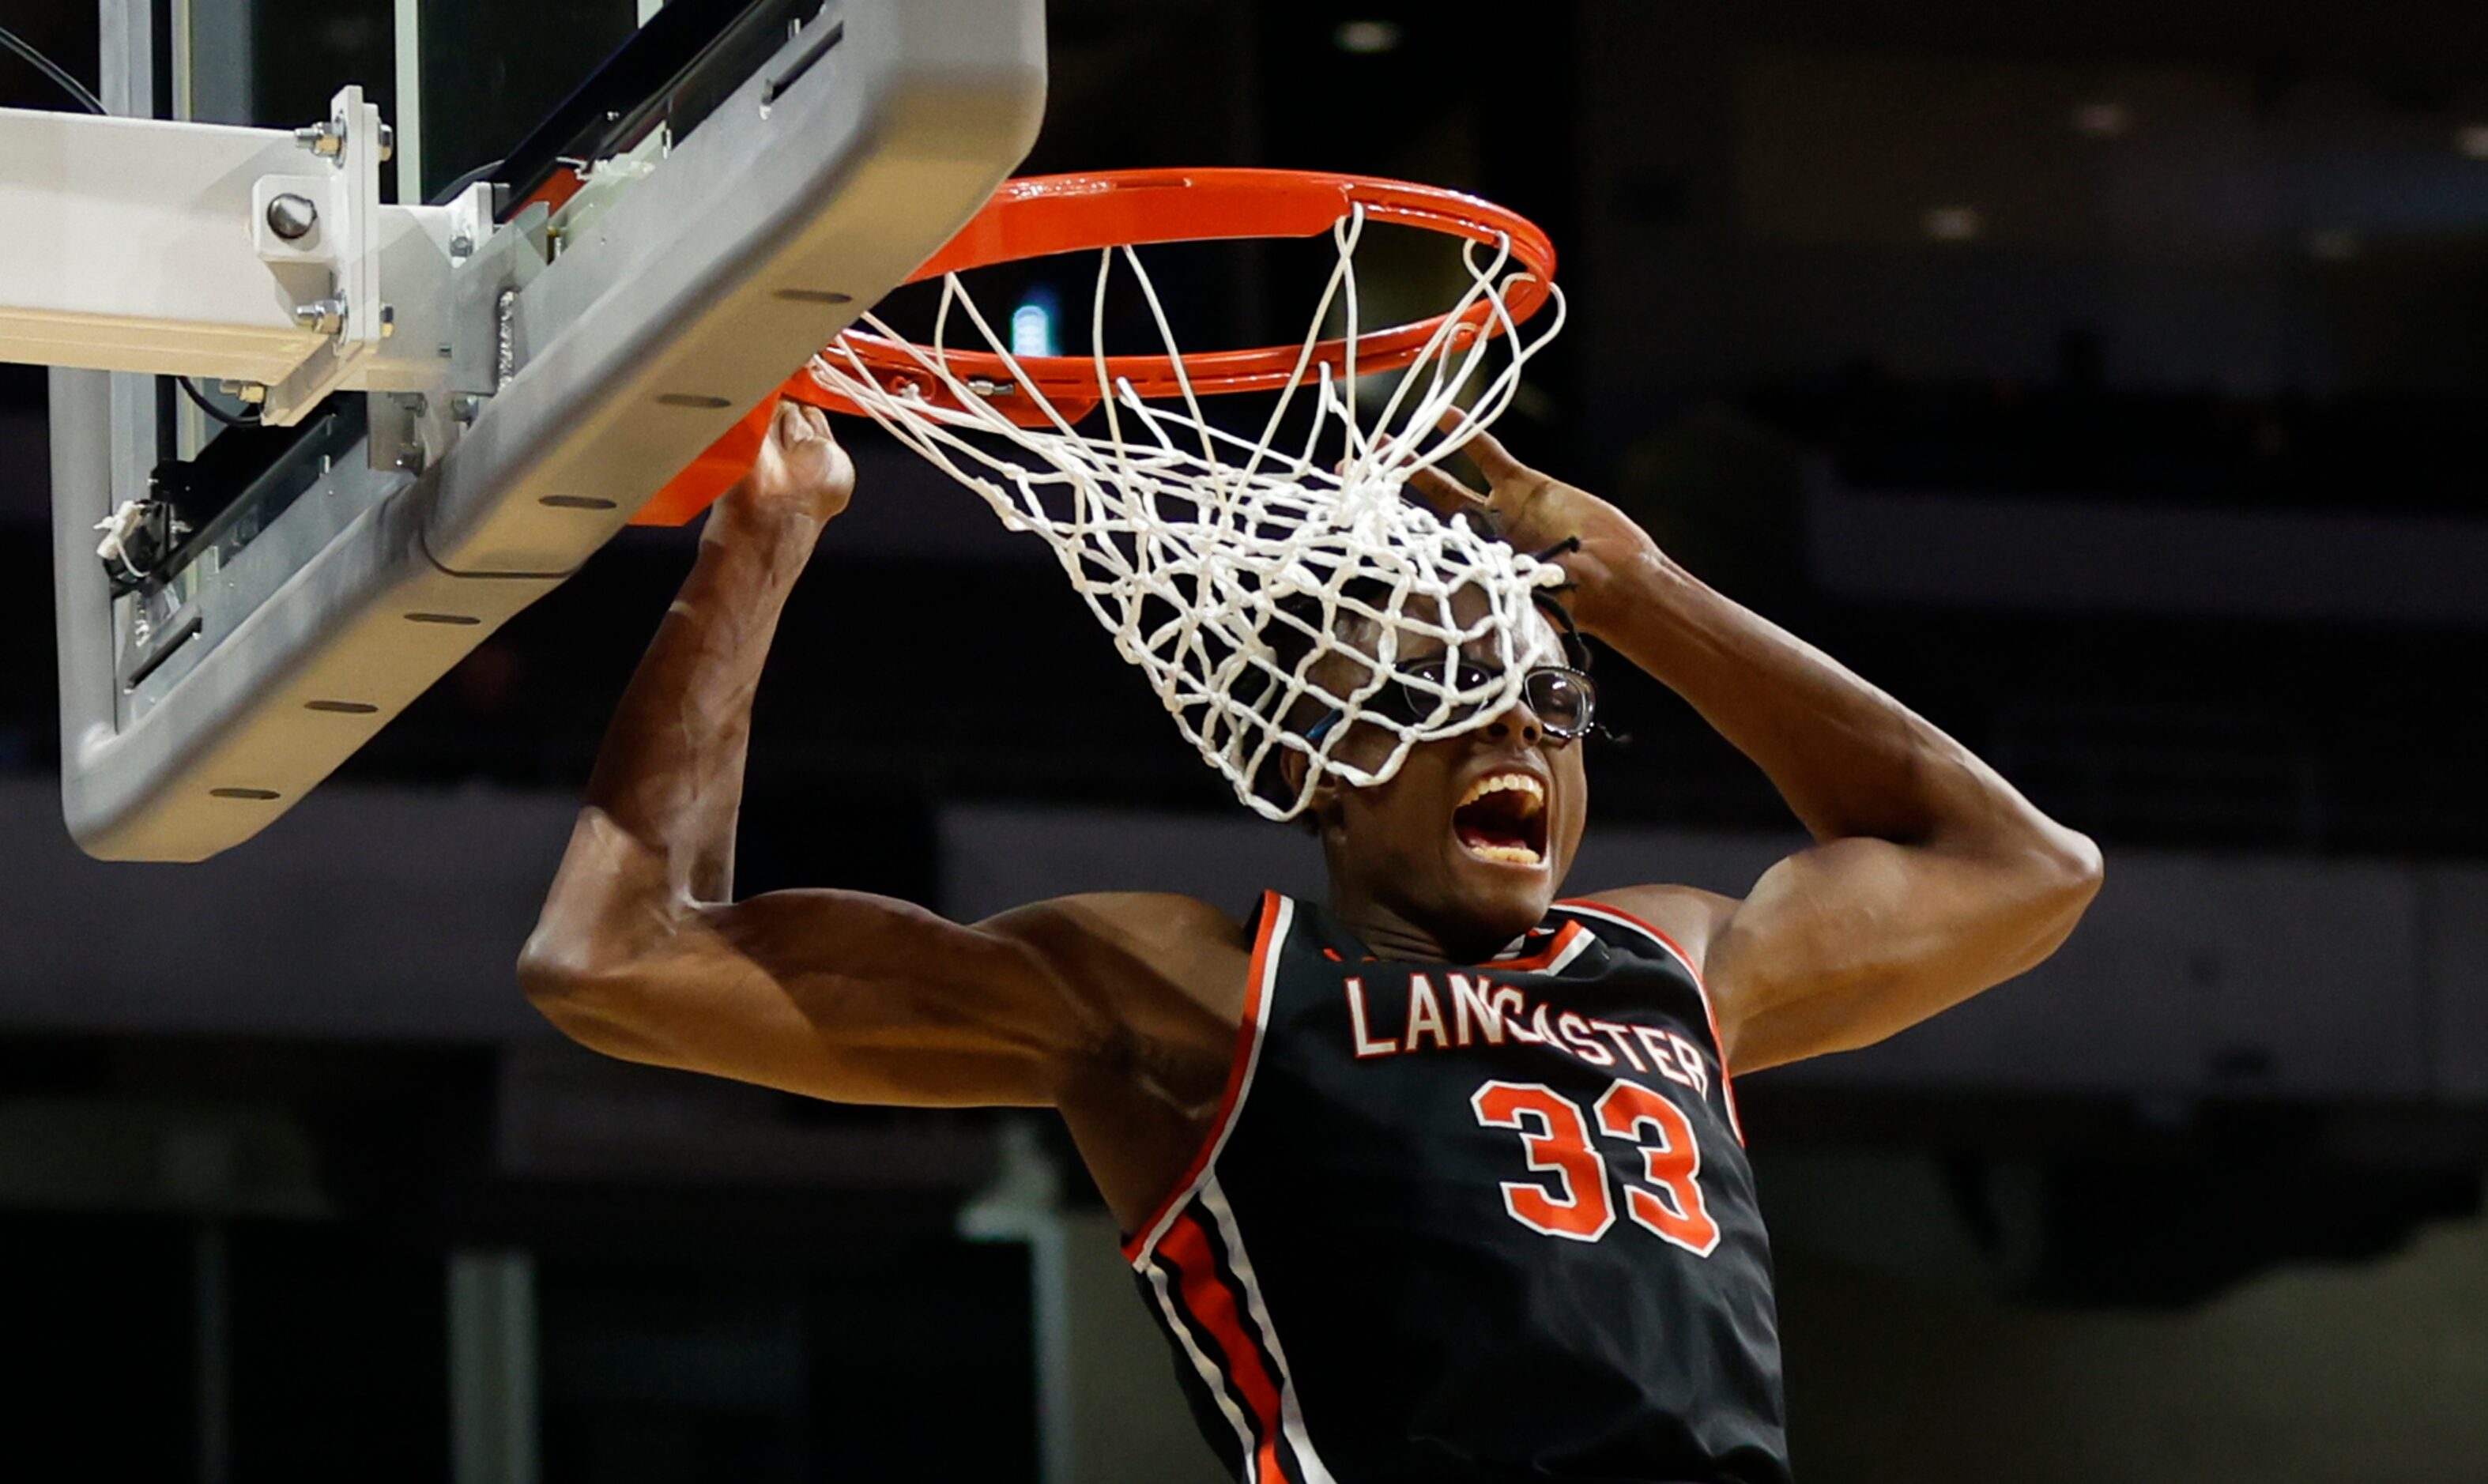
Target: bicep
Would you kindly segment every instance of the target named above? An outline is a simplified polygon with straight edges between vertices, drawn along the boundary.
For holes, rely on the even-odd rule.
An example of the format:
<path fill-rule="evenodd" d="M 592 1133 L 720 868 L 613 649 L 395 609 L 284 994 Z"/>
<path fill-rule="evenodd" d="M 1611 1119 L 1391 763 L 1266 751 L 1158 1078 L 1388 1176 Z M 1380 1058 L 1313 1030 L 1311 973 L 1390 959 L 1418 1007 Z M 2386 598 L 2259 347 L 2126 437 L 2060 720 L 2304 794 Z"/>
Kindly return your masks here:
<path fill-rule="evenodd" d="M 1737 1066 L 1749 1070 L 1873 1044 L 2035 966 L 2064 940 L 2097 888 L 2097 857 L 2088 841 L 2072 835 L 2063 849 L 1967 850 L 1858 837 L 1830 840 L 1791 855 L 1766 872 L 1749 894 L 1721 916 L 1707 944 L 1706 966 Z"/>
<path fill-rule="evenodd" d="M 833 1101 L 930 1106 L 1035 1105 L 1050 1102 L 1059 1066 L 1097 1033 L 1098 1028 L 1041 955 L 1004 930 L 954 923 L 908 903 L 845 891 L 803 889 L 687 910 L 627 961 L 538 1000 L 550 1018 L 578 1040 L 618 1057 L 719 1075 Z"/>

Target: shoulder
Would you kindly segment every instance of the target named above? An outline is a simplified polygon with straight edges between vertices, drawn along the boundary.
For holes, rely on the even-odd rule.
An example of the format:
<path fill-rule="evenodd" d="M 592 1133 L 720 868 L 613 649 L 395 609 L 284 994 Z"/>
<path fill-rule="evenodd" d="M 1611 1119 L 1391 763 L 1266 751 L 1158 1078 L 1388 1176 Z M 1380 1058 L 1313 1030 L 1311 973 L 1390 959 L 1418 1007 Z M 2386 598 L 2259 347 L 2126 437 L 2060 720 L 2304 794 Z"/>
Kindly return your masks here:
<path fill-rule="evenodd" d="M 1685 885 L 1660 884 L 1610 888 L 1565 898 L 1557 906 L 1582 907 L 1622 917 L 1634 927 L 1663 938 L 1688 961 L 1698 974 L 1704 972 L 1710 949 L 1739 904 L 1736 898 Z"/>
<path fill-rule="evenodd" d="M 1245 923 L 1197 899 L 1172 893 L 1089 893 L 1042 901 L 987 918 L 975 926 L 1032 957 L 1087 1023 L 1088 1052 L 1082 1061 L 1092 1081 L 1088 1101 L 1117 1102 L 1135 1082 L 1194 1088 L 1210 1097 L 1224 1077 L 1245 998 L 1253 940 Z"/>
<path fill-rule="evenodd" d="M 1171 893 L 1118 892 L 1065 896 L 1021 907 L 978 922 L 977 929 L 1031 953 L 1079 998 L 1101 1002 L 1117 1020 L 1147 1016 L 1150 1007 L 1172 1000 L 1215 1008 L 1239 998 L 1253 941 L 1247 924 L 1201 900 Z"/>
<path fill-rule="evenodd" d="M 1195 898 L 1171 893 L 1117 892 L 1081 894 L 1051 899 L 1004 911 L 976 924 L 981 931 L 1040 945 L 1088 940 L 1152 956 L 1250 948 L 1250 938 L 1244 924 L 1228 913 Z"/>

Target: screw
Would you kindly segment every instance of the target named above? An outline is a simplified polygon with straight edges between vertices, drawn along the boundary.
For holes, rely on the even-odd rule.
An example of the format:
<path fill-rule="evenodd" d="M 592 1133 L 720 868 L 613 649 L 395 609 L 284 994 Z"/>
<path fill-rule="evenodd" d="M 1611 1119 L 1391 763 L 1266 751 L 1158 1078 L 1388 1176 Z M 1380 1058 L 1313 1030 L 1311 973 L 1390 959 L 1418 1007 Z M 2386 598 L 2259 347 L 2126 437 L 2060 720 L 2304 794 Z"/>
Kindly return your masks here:
<path fill-rule="evenodd" d="M 263 383 L 233 379 L 219 380 L 218 387 L 220 392 L 237 398 L 246 404 L 264 404 L 269 388 Z"/>
<path fill-rule="evenodd" d="M 294 312 L 298 327 L 333 335 L 342 332 L 347 307 L 342 298 L 323 298 L 297 305 Z"/>
<path fill-rule="evenodd" d="M 382 339 L 393 337 L 395 330 L 394 306 L 383 303 L 380 308 L 380 332 Z"/>
<path fill-rule="evenodd" d="M 294 193 L 284 193 L 271 198 L 266 210 L 265 216 L 268 226 L 278 237 L 288 241 L 298 240 L 308 235 L 319 223 L 316 206 L 309 198 Z"/>
<path fill-rule="evenodd" d="M 452 238 L 449 243 L 449 252 L 454 260 L 463 260 L 472 255 L 476 245 L 471 238 L 463 233 Z"/>
<path fill-rule="evenodd" d="M 380 126 L 380 138 L 379 158 L 381 162 L 387 162 L 392 159 L 394 152 L 394 127 L 384 123 Z"/>
<path fill-rule="evenodd" d="M 453 397 L 451 404 L 452 417 L 462 425 L 471 425 L 480 414 L 481 398 L 474 394 L 460 394 Z"/>

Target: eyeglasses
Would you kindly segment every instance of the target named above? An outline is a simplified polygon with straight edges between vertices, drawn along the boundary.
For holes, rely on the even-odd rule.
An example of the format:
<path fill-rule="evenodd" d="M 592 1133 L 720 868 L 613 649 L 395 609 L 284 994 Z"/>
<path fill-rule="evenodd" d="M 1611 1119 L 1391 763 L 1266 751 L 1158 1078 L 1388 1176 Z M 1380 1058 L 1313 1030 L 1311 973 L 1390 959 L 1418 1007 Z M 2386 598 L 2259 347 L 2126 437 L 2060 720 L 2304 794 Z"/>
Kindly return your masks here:
<path fill-rule="evenodd" d="M 1360 708 L 1409 727 L 1425 724 L 1454 725 L 1474 719 L 1483 708 L 1482 703 L 1454 699 L 1445 707 L 1446 694 L 1477 693 L 1492 686 L 1500 672 L 1481 666 L 1437 659 L 1402 665 Z M 1565 665 L 1541 665 L 1523 676 L 1520 696 L 1547 735 L 1563 742 L 1585 736 L 1595 724 L 1596 686 L 1588 675 Z M 1343 712 L 1333 709 L 1305 733 L 1307 742 L 1316 742 L 1343 718 Z"/>

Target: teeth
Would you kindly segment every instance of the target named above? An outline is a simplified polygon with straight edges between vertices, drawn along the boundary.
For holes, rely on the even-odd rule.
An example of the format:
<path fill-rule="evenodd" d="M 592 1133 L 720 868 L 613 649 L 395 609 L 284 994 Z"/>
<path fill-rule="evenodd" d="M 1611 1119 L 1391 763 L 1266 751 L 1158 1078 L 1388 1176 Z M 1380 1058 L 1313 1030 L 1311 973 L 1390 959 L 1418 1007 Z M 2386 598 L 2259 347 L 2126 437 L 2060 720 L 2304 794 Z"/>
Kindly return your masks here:
<path fill-rule="evenodd" d="M 1538 780 L 1529 774 L 1518 772 L 1508 772 L 1485 777 L 1474 782 L 1459 801 L 1459 806 L 1463 807 L 1491 793 L 1513 791 L 1522 794 L 1532 805 L 1527 812 L 1533 814 L 1543 805 L 1543 790 Z"/>
<path fill-rule="evenodd" d="M 1524 846 L 1470 846 L 1471 853 L 1487 860 L 1529 866 L 1538 866 L 1541 859 L 1539 853 Z"/>

